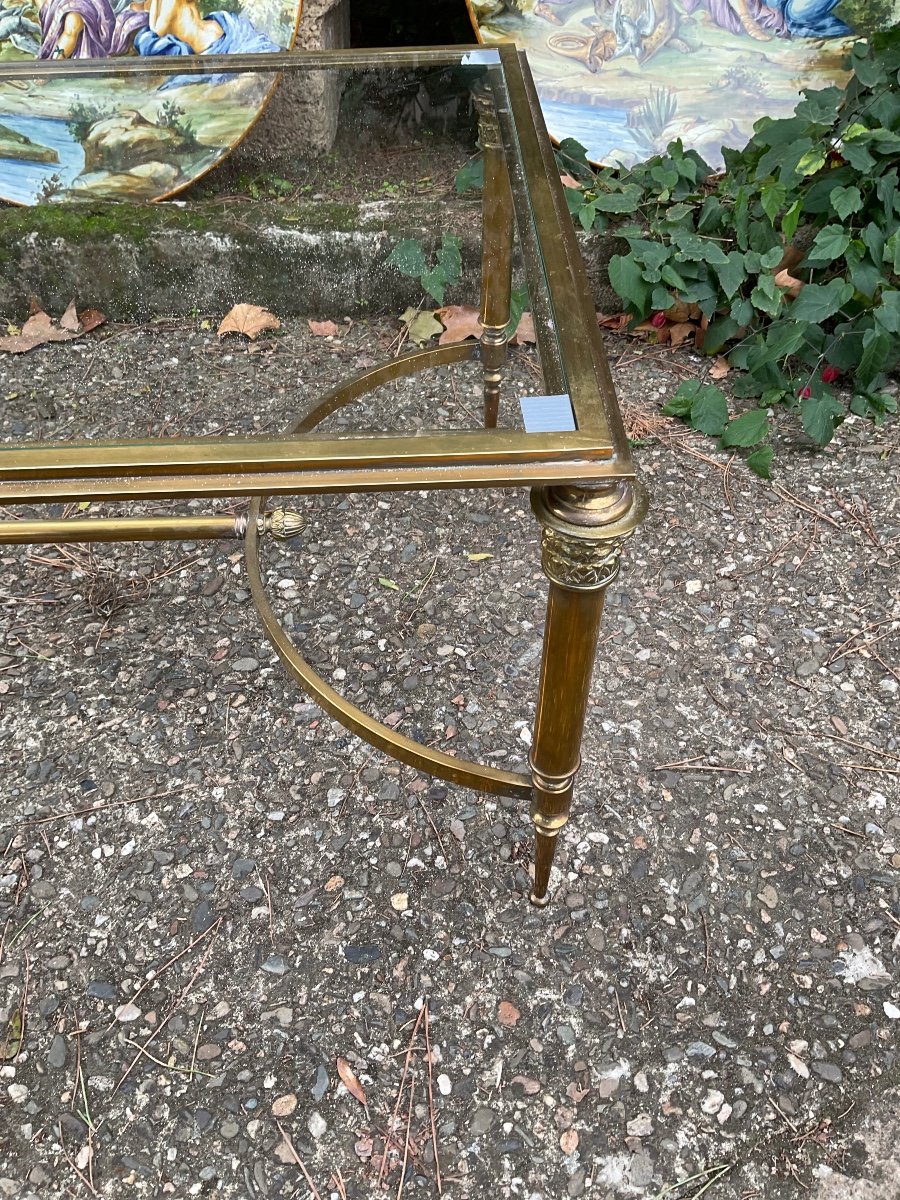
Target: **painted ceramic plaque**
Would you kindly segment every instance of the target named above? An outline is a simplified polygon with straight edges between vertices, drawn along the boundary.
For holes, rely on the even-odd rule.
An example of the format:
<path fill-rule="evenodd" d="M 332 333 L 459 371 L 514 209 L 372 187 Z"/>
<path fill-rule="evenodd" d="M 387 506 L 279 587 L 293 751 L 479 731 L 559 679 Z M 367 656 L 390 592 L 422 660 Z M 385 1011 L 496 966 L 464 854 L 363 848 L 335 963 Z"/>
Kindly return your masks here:
<path fill-rule="evenodd" d="M 242 139 L 264 108 L 276 80 L 272 75 L 123 76 L 98 79 L 20 80 L 0 82 L 0 198 L 22 205 L 55 200 L 120 198 L 145 201 L 172 195 L 212 167 Z M 0 60 L 102 58 L 123 55 L 157 56 L 272 52 L 293 45 L 302 0 L 0 0 Z"/>
<path fill-rule="evenodd" d="M 513 39 L 527 51 L 549 132 L 557 142 L 571 136 L 587 148 L 588 158 L 596 164 L 627 166 L 661 152 L 674 138 L 697 150 L 714 169 L 722 168 L 721 146 L 744 146 L 759 116 L 790 116 L 804 87 L 823 87 L 847 80 L 842 64 L 852 40 L 900 20 L 900 0 L 544 0 L 467 0 L 478 37 L 485 42 Z"/>

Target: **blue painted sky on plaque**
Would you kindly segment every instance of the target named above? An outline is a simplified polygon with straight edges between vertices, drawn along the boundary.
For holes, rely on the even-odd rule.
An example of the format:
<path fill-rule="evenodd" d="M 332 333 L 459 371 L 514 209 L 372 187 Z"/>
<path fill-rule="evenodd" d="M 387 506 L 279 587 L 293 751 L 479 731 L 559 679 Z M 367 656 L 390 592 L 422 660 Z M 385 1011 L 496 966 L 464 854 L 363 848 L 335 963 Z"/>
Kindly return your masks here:
<path fill-rule="evenodd" d="M 627 166 L 663 151 L 675 138 L 696 149 L 715 170 L 724 165 L 720 147 L 745 145 L 760 116 L 790 116 L 803 90 L 845 83 L 844 61 L 850 44 L 859 37 L 900 20 L 900 0 L 592 0 L 467 0 L 479 37 L 487 43 L 512 39 L 527 50 L 550 134 L 558 141 L 570 136 L 584 145 L 592 162 Z"/>
<path fill-rule="evenodd" d="M 220 160 L 246 133 L 264 107 L 273 86 L 272 75 L 126 76 L 91 79 L 0 80 L 0 198 L 20 204 L 87 199 L 155 200 L 182 190 Z M 148 59 L 199 54 L 266 53 L 292 46 L 302 0 L 23 0 L 0 0 L 0 62 L 41 59 L 51 63 L 76 58 L 104 58 L 130 54 Z"/>

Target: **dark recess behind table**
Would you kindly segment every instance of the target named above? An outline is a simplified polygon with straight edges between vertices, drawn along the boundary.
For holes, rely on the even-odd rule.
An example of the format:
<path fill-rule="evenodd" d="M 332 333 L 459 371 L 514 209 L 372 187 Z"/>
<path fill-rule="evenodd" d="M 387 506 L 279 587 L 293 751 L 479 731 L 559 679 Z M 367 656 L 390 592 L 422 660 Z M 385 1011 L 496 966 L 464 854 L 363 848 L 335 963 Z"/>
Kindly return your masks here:
<path fill-rule="evenodd" d="M 476 41 L 465 0 L 395 0 L 351 0 L 351 47 L 361 47 L 460 44 L 470 44 Z"/>

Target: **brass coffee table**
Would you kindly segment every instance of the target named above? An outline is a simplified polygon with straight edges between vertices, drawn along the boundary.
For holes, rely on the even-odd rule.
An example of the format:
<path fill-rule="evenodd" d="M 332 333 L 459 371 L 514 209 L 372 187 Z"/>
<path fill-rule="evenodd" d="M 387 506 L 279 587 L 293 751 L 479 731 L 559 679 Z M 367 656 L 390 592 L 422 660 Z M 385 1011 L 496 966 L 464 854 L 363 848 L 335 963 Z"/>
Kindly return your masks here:
<path fill-rule="evenodd" d="M 0 503 L 31 506 L 75 502 L 135 502 L 245 497 L 250 505 L 241 516 L 164 515 L 2 520 L 0 544 L 243 538 L 252 596 L 269 639 L 289 671 L 322 708 L 368 743 L 424 773 L 480 791 L 528 800 L 536 833 L 532 903 L 545 906 L 556 839 L 569 816 L 605 590 L 617 575 L 621 549 L 645 514 L 646 496 L 635 474 L 560 178 L 525 59 L 509 44 L 493 48 L 418 49 L 141 60 L 137 58 L 48 64 L 0 64 L 0 81 L 23 76 L 152 76 L 250 72 L 340 72 L 343 81 L 360 72 L 396 70 L 408 81 L 443 73 L 477 110 L 484 165 L 481 304 L 482 338 L 431 348 L 387 360 L 310 402 L 302 419 L 282 437 L 159 437 L 136 440 L 21 441 L 0 446 Z M 290 537 L 302 529 L 302 517 L 267 502 L 271 496 L 368 491 L 529 487 L 533 511 L 542 529 L 542 565 L 550 585 L 529 774 L 506 771 L 458 759 L 404 737 L 343 698 L 304 661 L 282 627 L 264 590 L 259 559 L 261 537 Z M 451 431 L 316 433 L 323 419 L 382 385 L 425 369 L 479 361 L 483 372 L 484 427 Z M 513 260 L 526 279 L 547 400 L 522 406 L 524 424 L 497 425 L 507 351 Z"/>

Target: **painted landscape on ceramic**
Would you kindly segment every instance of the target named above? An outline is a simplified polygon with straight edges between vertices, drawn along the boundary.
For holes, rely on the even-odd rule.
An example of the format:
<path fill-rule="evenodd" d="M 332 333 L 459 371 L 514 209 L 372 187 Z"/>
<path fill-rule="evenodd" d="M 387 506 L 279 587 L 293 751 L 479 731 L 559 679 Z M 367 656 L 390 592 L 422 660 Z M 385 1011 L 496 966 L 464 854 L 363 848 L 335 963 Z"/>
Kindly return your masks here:
<path fill-rule="evenodd" d="M 486 43 L 513 39 L 527 51 L 549 132 L 557 142 L 571 136 L 587 148 L 589 160 L 598 164 L 627 166 L 661 152 L 676 138 L 698 151 L 714 170 L 723 167 L 722 146 L 739 147 L 747 143 L 757 119 L 765 115 L 777 118 L 791 115 L 803 89 L 842 84 L 847 78 L 843 65 L 849 46 L 859 37 L 900 20 L 900 0 L 591 0 L 467 0 L 479 38 Z"/>
<path fill-rule="evenodd" d="M 91 79 L 0 80 L 0 198 L 24 205 L 57 200 L 121 198 L 138 201 L 156 200 L 184 188 L 220 160 L 244 136 L 264 107 L 274 84 L 274 75 L 218 75 L 202 76 L 111 76 Z M 124 55 L 157 56 L 272 52 L 293 45 L 301 0 L 27 0 L 17 3 L 0 0 L 0 61 L 85 59 Z"/>

